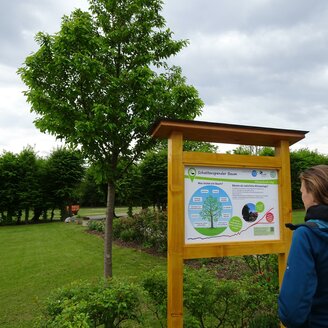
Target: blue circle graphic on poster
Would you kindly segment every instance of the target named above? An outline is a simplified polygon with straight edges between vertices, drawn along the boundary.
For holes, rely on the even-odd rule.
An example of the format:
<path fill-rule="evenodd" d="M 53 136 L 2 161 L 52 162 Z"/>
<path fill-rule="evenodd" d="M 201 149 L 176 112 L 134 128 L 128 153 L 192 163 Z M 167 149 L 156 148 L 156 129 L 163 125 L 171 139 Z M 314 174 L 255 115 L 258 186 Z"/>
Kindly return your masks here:
<path fill-rule="evenodd" d="M 194 229 L 201 234 L 207 236 L 215 236 L 219 235 L 227 229 L 229 221 L 232 216 L 232 212 L 233 212 L 231 200 L 224 190 L 216 186 L 209 185 L 200 188 L 194 192 L 189 201 L 188 208 L 188 217 Z"/>

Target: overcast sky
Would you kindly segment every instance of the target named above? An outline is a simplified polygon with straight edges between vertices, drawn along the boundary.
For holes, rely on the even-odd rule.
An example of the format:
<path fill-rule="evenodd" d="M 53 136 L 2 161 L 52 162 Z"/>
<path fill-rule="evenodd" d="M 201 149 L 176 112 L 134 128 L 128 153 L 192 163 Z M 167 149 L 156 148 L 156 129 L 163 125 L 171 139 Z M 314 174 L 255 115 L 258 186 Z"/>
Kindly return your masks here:
<path fill-rule="evenodd" d="M 196 120 L 224 123 L 310 131 L 304 140 L 296 144 L 292 149 L 305 147 L 328 155 L 328 0 L 322 0 L 189 0 L 165 0 L 162 14 L 165 18 L 176 39 L 188 39 L 191 44 L 170 62 L 182 67 L 183 75 L 187 77 L 188 83 L 195 86 L 205 104 L 202 116 Z M 54 137 L 43 134 L 36 129 L 33 123 L 35 117 L 21 92 L 26 89 L 16 72 L 30 53 L 37 50 L 34 37 L 37 32 L 42 31 L 52 34 L 60 30 L 61 16 L 71 13 L 74 8 L 88 9 L 88 0 L 12 0 L 1 1 L 0 34 L 0 152 L 6 151 L 19 152 L 28 145 L 32 146 L 41 157 L 49 154 L 57 144 Z"/>

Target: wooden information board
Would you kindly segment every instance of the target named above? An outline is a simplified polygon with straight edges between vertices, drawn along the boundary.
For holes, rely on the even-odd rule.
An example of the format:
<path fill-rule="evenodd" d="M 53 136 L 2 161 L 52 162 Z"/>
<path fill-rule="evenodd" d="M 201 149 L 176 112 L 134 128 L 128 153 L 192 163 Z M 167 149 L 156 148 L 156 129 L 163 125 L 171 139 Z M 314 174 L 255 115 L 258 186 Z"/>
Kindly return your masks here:
<path fill-rule="evenodd" d="M 168 266 L 168 303 L 167 322 L 169 328 L 183 328 L 183 268 L 185 259 L 278 253 L 279 279 L 281 285 L 291 239 L 291 233 L 284 224 L 292 222 L 290 162 L 289 146 L 303 139 L 308 131 L 278 129 L 182 120 L 161 120 L 153 125 L 151 133 L 154 138 L 168 138 L 168 252 L 167 256 Z M 201 141 L 242 145 L 264 146 L 275 147 L 275 156 L 258 156 L 192 152 L 183 151 L 183 140 Z"/>

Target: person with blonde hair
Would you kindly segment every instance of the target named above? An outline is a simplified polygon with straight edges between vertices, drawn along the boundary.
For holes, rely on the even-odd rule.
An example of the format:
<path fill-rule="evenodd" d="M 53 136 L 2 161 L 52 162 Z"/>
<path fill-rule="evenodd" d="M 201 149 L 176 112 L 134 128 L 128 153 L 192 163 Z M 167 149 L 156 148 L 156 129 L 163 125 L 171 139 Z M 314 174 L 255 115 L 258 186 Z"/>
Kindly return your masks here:
<path fill-rule="evenodd" d="M 279 317 L 282 323 L 288 328 L 301 327 L 321 328 L 328 327 L 328 165 L 317 165 L 306 170 L 300 175 L 302 200 L 306 211 L 305 220 L 303 224 L 295 225 L 289 224 L 288 227 L 294 230 L 286 269 L 278 300 Z"/>

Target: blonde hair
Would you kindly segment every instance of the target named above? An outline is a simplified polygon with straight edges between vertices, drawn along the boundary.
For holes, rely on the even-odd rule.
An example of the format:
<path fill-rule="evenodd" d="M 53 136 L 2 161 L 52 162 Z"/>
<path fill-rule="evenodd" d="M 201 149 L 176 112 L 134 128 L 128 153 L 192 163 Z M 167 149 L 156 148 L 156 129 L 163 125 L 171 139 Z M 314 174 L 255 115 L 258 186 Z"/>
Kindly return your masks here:
<path fill-rule="evenodd" d="M 303 183 L 305 188 L 307 192 L 311 193 L 317 203 L 320 204 L 328 205 L 328 165 L 318 165 L 307 169 L 300 174 L 300 178 Z"/>

